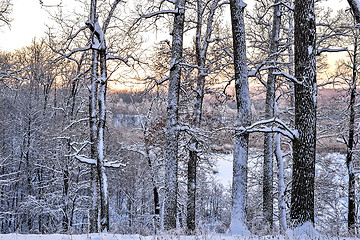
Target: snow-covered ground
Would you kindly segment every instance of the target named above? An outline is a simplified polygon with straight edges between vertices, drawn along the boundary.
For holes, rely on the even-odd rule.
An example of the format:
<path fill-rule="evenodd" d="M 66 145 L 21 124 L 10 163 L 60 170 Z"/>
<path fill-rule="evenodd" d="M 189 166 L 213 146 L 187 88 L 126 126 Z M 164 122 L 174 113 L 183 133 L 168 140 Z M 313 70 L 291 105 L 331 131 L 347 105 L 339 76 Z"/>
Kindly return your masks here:
<path fill-rule="evenodd" d="M 251 236 L 244 237 L 236 236 L 215 234 L 207 234 L 195 236 L 169 235 L 146 236 L 134 235 L 105 234 L 94 234 L 72 235 L 53 234 L 51 235 L 29 235 L 11 234 L 6 235 L 0 235 L 0 240 L 168 240 L 166 239 L 173 240 L 259 240 L 276 239 L 283 240 L 302 239 L 306 240 L 317 239 L 330 240 L 334 239 L 339 240 L 355 240 L 359 238 L 349 238 L 333 237 L 335 238 L 319 237 L 313 238 L 309 236 L 297 236 L 295 237 L 291 235 L 287 236 L 261 236 L 263 237 Z"/>
<path fill-rule="evenodd" d="M 0 234 L 0 240 L 168 240 L 241 240 L 265 240 L 269 239 L 288 240 L 309 240 L 313 239 L 326 240 L 360 240 L 360 235 L 356 238 L 332 237 L 327 237 L 321 235 L 311 227 L 305 224 L 303 226 L 293 231 L 288 230 L 286 235 L 276 236 L 260 236 L 252 235 L 244 237 L 234 235 L 224 234 L 208 233 L 195 236 L 187 236 L 175 234 L 174 235 L 164 234 L 151 236 L 131 235 L 109 234 L 93 234 L 71 235 L 58 234 L 42 235 Z M 226 188 L 230 189 L 232 178 L 232 154 L 214 154 L 209 157 L 215 162 L 213 177 Z M 343 167 L 345 159 L 343 154 L 327 154 L 324 158 L 333 159 L 336 163 L 334 166 L 340 176 L 346 176 L 346 168 Z M 317 174 L 320 174 L 324 171 L 329 171 L 328 165 L 316 164 Z M 341 182 L 345 186 L 344 179 L 333 179 L 337 182 Z M 254 164 L 257 160 L 254 158 L 249 164 Z"/>
<path fill-rule="evenodd" d="M 167 239 L 188 240 L 219 240 L 240 240 L 245 239 L 240 237 L 225 235 L 212 235 L 212 234 L 197 236 L 180 236 L 182 235 L 176 236 L 166 235 L 150 236 L 130 235 L 108 234 L 96 234 L 74 235 L 63 235 L 59 234 L 47 235 L 26 235 L 10 234 L 8 235 L 0 235 L 0 240 L 163 240 Z M 270 238 L 260 238 L 263 239 L 272 239 Z M 246 239 L 249 239 L 248 236 Z"/>
<path fill-rule="evenodd" d="M 231 187 L 232 181 L 233 161 L 233 155 L 231 154 L 214 154 L 210 157 L 216 162 L 216 168 L 217 172 L 215 176 L 224 187 Z"/>

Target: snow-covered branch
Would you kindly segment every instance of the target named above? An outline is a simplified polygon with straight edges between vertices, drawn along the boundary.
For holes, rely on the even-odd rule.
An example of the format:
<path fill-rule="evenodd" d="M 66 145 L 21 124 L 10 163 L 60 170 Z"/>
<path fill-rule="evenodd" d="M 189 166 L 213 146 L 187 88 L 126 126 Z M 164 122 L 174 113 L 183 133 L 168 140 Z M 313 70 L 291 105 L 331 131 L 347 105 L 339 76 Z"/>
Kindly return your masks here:
<path fill-rule="evenodd" d="M 91 49 L 91 46 L 88 45 L 88 46 L 77 48 L 76 48 L 72 50 L 68 53 L 67 54 L 61 53 L 60 52 L 53 49 L 52 50 L 57 53 L 61 55 L 62 56 L 54 60 L 55 63 L 59 61 L 59 60 L 66 59 L 64 58 L 70 59 L 71 56 L 76 53 L 81 52 L 87 51 Z M 74 61 L 76 61 L 75 59 Z"/>
<path fill-rule="evenodd" d="M 63 131 L 65 131 L 70 128 L 75 124 L 85 121 L 87 121 L 90 119 L 88 118 L 84 118 L 74 121 L 72 121 L 69 125 L 64 128 Z"/>
<path fill-rule="evenodd" d="M 148 157 L 148 154 L 145 152 L 137 148 L 135 148 L 128 146 L 122 146 L 121 149 L 126 150 L 128 151 L 137 153 L 141 155 L 146 158 Z"/>
<path fill-rule="evenodd" d="M 231 52 L 227 49 L 229 48 L 223 48 L 223 49 L 228 56 L 232 59 L 234 59 L 234 57 L 232 53 L 229 53 Z"/>
<path fill-rule="evenodd" d="M 294 6 L 290 6 L 289 4 L 284 1 L 281 1 L 280 5 L 281 4 L 285 7 L 291 11 L 294 11 Z"/>
<path fill-rule="evenodd" d="M 267 119 L 259 121 L 258 121 L 249 126 L 245 128 L 241 126 L 238 130 L 249 132 L 258 132 L 269 133 L 273 132 L 280 133 L 285 136 L 293 140 L 297 138 L 298 138 L 298 134 L 297 130 L 293 130 L 285 123 L 279 119 L 277 118 L 269 118 L 271 119 Z M 279 126 L 272 126 L 268 127 L 265 125 L 269 125 L 270 124 L 275 124 Z"/>
<path fill-rule="evenodd" d="M 299 81 L 298 81 L 296 77 L 290 74 L 283 71 L 279 71 L 281 72 L 273 72 L 274 75 L 277 75 L 282 76 L 290 80 L 295 83 L 302 85 L 303 85 L 303 83 Z"/>
<path fill-rule="evenodd" d="M 97 163 L 96 159 L 86 158 L 88 157 L 77 155 L 73 156 L 78 160 L 83 163 L 90 164 L 90 165 L 92 164 L 96 165 Z"/>
<path fill-rule="evenodd" d="M 86 141 L 82 143 L 75 142 L 71 142 L 70 144 L 71 148 L 75 150 L 75 153 L 70 155 L 66 155 L 69 156 L 75 156 L 79 154 L 89 143 L 90 145 L 90 142 L 88 141 Z M 78 144 L 82 144 L 78 150 L 75 146 L 76 145 L 80 145 Z"/>
<path fill-rule="evenodd" d="M 152 13 L 142 15 L 141 18 L 151 18 L 158 15 L 171 14 L 175 14 L 179 11 L 175 10 L 162 10 L 160 11 L 159 11 Z"/>
<path fill-rule="evenodd" d="M 328 39 L 332 38 L 336 36 L 347 36 L 346 34 L 339 32 L 340 33 L 335 33 L 324 36 L 324 37 L 317 41 L 317 45 L 319 46 L 319 44 Z"/>
<path fill-rule="evenodd" d="M 268 133 L 279 133 L 291 139 L 292 140 L 294 139 L 294 135 L 290 133 L 289 132 L 277 127 L 264 127 L 262 128 L 255 128 L 247 130 L 245 130 L 249 133 L 255 132 Z"/>
<path fill-rule="evenodd" d="M 154 77 L 151 77 L 149 76 L 144 79 L 146 80 L 150 80 L 156 83 L 153 84 L 153 85 L 146 88 L 146 93 L 150 92 L 152 89 L 159 85 L 160 85 L 169 80 L 169 76 L 166 77 L 160 80 L 158 80 Z"/>
<path fill-rule="evenodd" d="M 89 158 L 84 156 L 76 155 L 74 157 L 81 162 L 84 163 L 92 165 L 97 165 L 97 160 L 95 159 Z M 117 168 L 122 167 L 126 167 L 126 164 L 125 164 L 118 162 L 109 162 L 105 160 L 104 162 L 104 166 L 107 167 Z"/>
<path fill-rule="evenodd" d="M 69 35 L 68 40 L 72 40 L 73 39 L 81 32 L 88 28 L 88 26 L 84 26 L 82 27 L 76 32 L 70 36 Z"/>
<path fill-rule="evenodd" d="M 334 49 L 327 47 L 325 48 L 319 49 L 316 51 L 316 55 L 318 56 L 323 53 L 326 52 L 337 52 L 348 51 L 348 48 Z"/>

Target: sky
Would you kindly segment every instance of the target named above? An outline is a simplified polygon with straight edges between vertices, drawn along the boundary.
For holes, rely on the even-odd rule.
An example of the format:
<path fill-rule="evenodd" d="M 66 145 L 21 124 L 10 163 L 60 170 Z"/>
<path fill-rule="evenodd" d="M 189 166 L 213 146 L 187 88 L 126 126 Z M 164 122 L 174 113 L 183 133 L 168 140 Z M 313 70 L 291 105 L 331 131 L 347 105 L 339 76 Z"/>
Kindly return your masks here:
<path fill-rule="evenodd" d="M 12 0 L 13 2 L 13 11 L 12 15 L 13 21 L 12 21 L 10 29 L 6 26 L 0 29 L 0 50 L 7 51 L 12 51 L 31 44 L 32 40 L 36 37 L 36 38 L 40 38 L 46 35 L 43 33 L 47 30 L 46 23 L 51 25 L 48 14 L 45 10 L 40 4 L 40 0 Z M 54 5 L 61 4 L 71 9 L 74 4 L 75 0 L 41 0 L 45 5 Z M 347 6 L 347 0 L 329 0 L 329 6 L 342 7 Z M 249 3 L 250 8 L 252 0 L 246 0 L 245 2 Z"/>
<path fill-rule="evenodd" d="M 0 49 L 9 51 L 23 47 L 30 44 L 32 40 L 35 36 L 43 36 L 45 29 L 46 31 L 45 24 L 47 17 L 47 13 L 43 10 L 42 10 L 38 0 L 13 0 L 13 4 L 14 4 L 12 16 L 13 20 L 10 29 L 6 26 L 0 30 Z"/>
<path fill-rule="evenodd" d="M 7 51 L 12 51 L 19 48 L 30 45 L 35 37 L 38 38 L 44 37 L 47 29 L 46 24 L 50 24 L 49 15 L 45 9 L 41 5 L 39 0 L 12 0 L 13 6 L 13 12 L 11 16 L 13 20 L 10 27 L 4 26 L 0 31 L 0 50 Z M 60 4 L 60 3 L 65 6 L 69 6 L 73 5 L 74 0 L 41 0 L 46 5 L 54 6 Z"/>

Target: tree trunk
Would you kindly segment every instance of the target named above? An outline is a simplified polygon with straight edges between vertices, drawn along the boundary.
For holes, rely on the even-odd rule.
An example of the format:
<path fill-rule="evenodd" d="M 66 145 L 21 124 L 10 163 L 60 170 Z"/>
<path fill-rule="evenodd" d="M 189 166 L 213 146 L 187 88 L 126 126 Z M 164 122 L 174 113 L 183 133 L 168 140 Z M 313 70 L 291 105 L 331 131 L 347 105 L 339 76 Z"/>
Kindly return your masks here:
<path fill-rule="evenodd" d="M 89 232 L 91 233 L 95 233 L 99 232 L 98 224 L 99 210 L 98 206 L 99 200 L 99 196 L 98 191 L 99 187 L 98 182 L 98 177 L 97 170 L 95 166 L 90 166 L 90 178 L 91 176 L 90 182 L 90 190 L 91 198 L 89 214 Z M 98 159 L 96 157 L 92 159 Z"/>
<path fill-rule="evenodd" d="M 280 133 L 276 133 L 275 136 L 275 143 L 276 149 L 275 153 L 277 161 L 278 171 L 278 186 L 279 196 L 278 201 L 279 217 L 280 233 L 283 234 L 285 233 L 287 229 L 286 212 L 285 192 L 286 188 L 284 178 L 284 170 L 283 155 L 281 149 L 281 137 Z"/>
<path fill-rule="evenodd" d="M 273 229 L 273 154 L 274 152 L 273 133 L 265 133 L 264 138 L 264 155 L 263 178 L 263 212 L 266 225 L 268 229 L 268 233 L 271 233 Z M 281 18 L 281 4 L 279 4 L 280 0 L 275 0 L 274 7 L 273 20 L 271 33 L 270 46 L 269 62 L 272 66 L 276 66 L 277 57 L 279 34 L 280 30 Z M 270 68 L 268 73 L 267 88 L 266 96 L 265 115 L 266 119 L 274 118 L 275 92 L 275 88 L 276 76 L 272 73 L 277 70 L 274 68 Z"/>
<path fill-rule="evenodd" d="M 233 198 L 231 224 L 230 229 L 232 233 L 237 234 L 245 235 L 249 234 L 246 224 L 246 216 L 247 176 L 248 142 L 249 138 L 248 133 L 243 129 L 251 124 L 251 116 L 250 101 L 248 81 L 248 72 L 246 60 L 245 30 L 244 17 L 244 11 L 246 4 L 241 0 L 231 0 L 230 3 L 233 39 L 235 78 L 235 86 L 237 106 L 237 113 L 238 111 L 236 126 L 234 148 L 233 173 Z"/>
<path fill-rule="evenodd" d="M 68 233 L 69 231 L 69 204 L 69 186 L 70 177 L 69 168 L 70 158 L 72 157 L 67 157 L 67 158 L 65 161 L 65 165 L 63 171 L 63 197 L 64 201 L 63 212 L 63 218 L 62 223 L 63 233 Z M 65 140 L 67 141 L 68 155 L 70 155 L 71 150 L 70 139 Z"/>
<path fill-rule="evenodd" d="M 170 65 L 170 73 L 168 95 L 167 117 L 166 130 L 166 160 L 165 187 L 166 195 L 164 210 L 164 226 L 165 230 L 176 229 L 177 207 L 178 182 L 177 178 L 178 168 L 178 147 L 179 129 L 178 118 L 179 98 L 179 94 L 181 74 L 181 68 L 183 45 L 183 35 L 185 11 L 185 0 L 177 0 L 175 4 L 175 8 L 177 11 L 174 17 L 174 23 L 172 35 L 173 36 L 172 45 L 172 53 Z"/>
<path fill-rule="evenodd" d="M 197 150 L 198 146 L 198 142 L 194 139 L 191 139 L 190 146 L 189 154 L 188 167 L 187 175 L 188 179 L 187 186 L 188 190 L 187 197 L 188 195 L 187 212 L 186 218 L 187 230 L 187 234 L 192 235 L 190 234 L 194 234 L 196 226 L 196 219 L 195 215 L 196 213 L 195 209 L 196 205 L 196 172 L 198 157 Z"/>
<path fill-rule="evenodd" d="M 202 6 L 203 0 L 197 0 L 197 23 L 195 44 L 196 54 L 196 59 L 198 70 L 197 80 L 195 94 L 195 102 L 193 112 L 193 122 L 192 124 L 194 128 L 199 128 L 201 124 L 202 107 L 203 103 L 204 93 L 205 79 L 207 75 L 206 64 L 206 57 L 212 32 L 213 19 L 219 0 L 214 0 L 211 6 L 210 12 L 208 17 L 204 42 L 202 43 L 201 39 L 202 35 L 203 19 L 204 10 Z M 187 228 L 188 234 L 194 233 L 196 226 L 196 219 L 195 214 L 196 204 L 196 175 L 198 159 L 199 159 L 198 153 L 199 143 L 196 138 L 193 137 L 190 141 L 189 157 L 188 164 L 188 193 L 187 216 Z"/>
<path fill-rule="evenodd" d="M 314 223 L 314 190 L 315 168 L 316 134 L 316 98 L 317 94 L 316 75 L 315 47 L 316 35 L 314 5 L 314 0 L 296 0 L 294 12 L 295 26 L 295 77 L 301 84 L 295 83 L 295 128 L 298 132 L 298 136 L 293 143 L 293 175 L 291 199 L 291 210 L 290 214 L 293 227 L 297 227 L 306 222 Z"/>
<path fill-rule="evenodd" d="M 106 119 L 106 105 L 105 101 L 107 84 L 107 79 L 106 56 L 106 47 L 99 49 L 101 75 L 99 80 L 100 84 L 98 100 L 99 110 L 98 128 L 97 141 L 97 165 L 98 175 L 100 190 L 100 223 L 101 231 L 105 232 L 109 231 L 109 202 L 107 182 L 107 178 L 105 170 L 104 157 L 104 131 Z"/>
<path fill-rule="evenodd" d="M 348 0 L 348 2 L 352 10 L 354 17 L 356 21 L 356 23 L 360 23 L 360 2 L 357 0 Z"/>
<path fill-rule="evenodd" d="M 90 13 L 90 19 L 87 24 L 92 33 L 92 45 L 93 51 L 92 62 L 92 89 L 93 91 L 90 97 L 91 106 L 90 107 L 90 119 L 92 139 L 95 140 L 94 132 L 96 123 L 94 122 L 96 118 L 95 106 L 96 98 L 94 98 L 96 95 L 95 87 L 99 89 L 97 98 L 98 106 L 96 141 L 96 153 L 97 165 L 96 163 L 100 192 L 100 231 L 105 232 L 109 231 L 109 202 L 107 180 L 105 169 L 104 156 L 104 131 L 106 120 L 106 100 L 107 78 L 106 53 L 107 50 L 105 40 L 104 31 L 99 25 L 96 9 L 97 4 L 97 0 L 91 0 Z M 98 59 L 100 62 L 100 75 L 96 79 L 96 83 L 93 82 L 97 76 L 98 66 Z M 92 213 L 92 224 L 95 224 L 95 213 Z"/>
<path fill-rule="evenodd" d="M 90 155 L 92 159 L 97 159 L 97 110 L 98 84 L 98 53 L 96 49 L 92 49 L 92 60 L 91 79 L 91 83 L 89 99 L 89 115 L 90 137 L 91 146 L 90 149 Z M 90 233 L 94 233 L 99 231 L 98 226 L 98 186 L 98 179 L 95 166 L 91 166 L 90 192 L 92 200 L 91 199 L 89 214 L 89 229 Z M 90 21 L 94 23 L 96 16 L 96 1 L 92 1 L 90 17 Z M 96 43 L 95 37 L 93 35 L 92 44 Z"/>
<path fill-rule="evenodd" d="M 151 171 L 151 179 L 153 187 L 153 191 L 154 209 L 154 214 L 159 216 L 160 214 L 160 208 L 159 193 L 158 189 L 156 185 L 155 176 L 153 165 L 150 156 L 150 151 L 148 147 L 148 142 L 147 140 L 145 144 L 146 148 L 146 157 L 148 161 L 148 165 Z M 144 136 L 146 133 L 147 132 L 144 132 Z"/>
<path fill-rule="evenodd" d="M 355 113 L 356 98 L 356 91 L 357 69 L 358 65 L 357 60 L 357 43 L 358 33 L 357 35 L 358 30 L 355 28 L 354 46 L 353 59 L 352 63 L 353 65 L 352 74 L 352 78 L 350 86 L 350 106 L 349 127 L 347 147 L 346 163 L 348 171 L 349 178 L 348 187 L 348 228 L 349 234 L 353 236 L 355 233 L 356 209 L 355 200 L 355 174 L 353 170 L 353 152 L 355 145 L 355 118 L 356 112 Z"/>
<path fill-rule="evenodd" d="M 93 50 L 92 55 L 92 71 L 90 93 L 89 100 L 89 104 L 90 140 L 91 144 L 90 151 L 90 155 L 92 159 L 97 159 L 97 145 L 96 147 L 97 139 L 97 109 L 96 105 L 97 101 L 98 83 L 97 84 L 98 74 L 98 55 L 96 50 Z M 91 177 L 90 190 L 92 201 L 91 199 L 89 214 L 89 225 L 90 223 L 89 229 L 91 233 L 97 232 L 99 231 L 98 226 L 98 178 L 94 166 L 91 166 Z"/>

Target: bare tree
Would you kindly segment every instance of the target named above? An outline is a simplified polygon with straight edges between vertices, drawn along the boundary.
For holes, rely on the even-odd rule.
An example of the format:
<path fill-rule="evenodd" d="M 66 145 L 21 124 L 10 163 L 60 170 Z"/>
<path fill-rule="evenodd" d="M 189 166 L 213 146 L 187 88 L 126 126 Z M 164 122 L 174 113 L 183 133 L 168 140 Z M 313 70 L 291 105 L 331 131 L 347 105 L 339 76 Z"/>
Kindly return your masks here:
<path fill-rule="evenodd" d="M 97 4 L 97 0 L 91 0 L 90 11 L 90 18 L 86 23 L 92 34 L 91 50 L 96 51 L 92 55 L 92 81 L 90 103 L 90 113 L 92 118 L 94 113 L 93 110 L 93 95 L 97 95 L 98 109 L 96 142 L 97 150 L 96 154 L 97 164 L 96 162 L 100 192 L 100 231 L 110 231 L 109 214 L 109 202 L 107 178 L 105 170 L 104 145 L 104 131 L 106 119 L 106 102 L 105 104 L 108 77 L 107 62 L 108 57 L 107 52 L 108 50 L 106 44 L 105 34 L 111 18 L 117 6 L 121 0 L 114 0 L 111 6 L 111 8 L 104 22 L 102 27 L 100 27 L 96 10 Z M 95 84 L 94 82 L 98 65 L 99 65 L 100 71 Z M 92 124 L 91 135 L 93 139 L 93 131 L 95 127 Z M 95 88 L 98 83 L 98 92 Z"/>
<path fill-rule="evenodd" d="M 234 148 L 233 173 L 233 204 L 230 231 L 233 233 L 245 235 L 249 233 L 246 226 L 246 213 L 247 177 L 248 144 L 249 134 L 245 129 L 251 122 L 251 114 L 248 78 L 245 35 L 244 12 L 246 5 L 242 0 L 231 0 L 230 3 L 233 38 L 234 57 L 235 79 L 235 87 L 237 107 L 237 115 Z"/>
<path fill-rule="evenodd" d="M 196 27 L 195 44 L 196 66 L 198 69 L 196 78 L 195 101 L 193 109 L 193 113 L 192 126 L 195 128 L 199 128 L 201 124 L 202 114 L 202 109 L 205 92 L 205 80 L 209 72 L 207 61 L 207 56 L 210 42 L 212 37 L 214 17 L 216 11 L 219 7 L 219 0 L 207 1 L 197 0 L 196 7 L 197 5 L 197 16 Z M 188 193 L 187 216 L 187 230 L 189 234 L 193 233 L 195 230 L 195 225 L 196 221 L 195 216 L 196 204 L 196 179 L 197 165 L 199 161 L 199 142 L 196 137 L 192 137 L 190 141 L 188 167 Z M 204 24 L 206 24 L 205 33 L 203 33 Z M 209 9 L 206 16 L 206 13 L 207 4 Z"/>
<path fill-rule="evenodd" d="M 317 95 L 315 50 L 316 38 L 314 0 L 296 0 L 294 9 L 295 29 L 295 76 L 297 80 L 295 84 L 295 125 L 298 135 L 293 142 L 293 176 L 291 198 L 291 211 L 290 213 L 293 227 L 300 226 L 306 222 L 314 223 L 314 191 L 315 169 L 316 131 L 316 99 Z"/>
<path fill-rule="evenodd" d="M 97 149 L 96 144 L 98 136 L 97 135 L 98 130 L 97 125 L 97 108 L 98 86 L 98 52 L 96 49 L 92 49 L 91 70 L 91 81 L 89 99 L 89 116 L 90 138 L 91 145 L 90 148 L 90 157 L 93 159 L 97 159 Z M 91 206 L 89 212 L 89 224 L 90 232 L 98 232 L 98 216 L 99 212 L 98 201 L 98 174 L 96 174 L 96 167 L 91 165 L 91 185 L 90 187 L 92 200 L 91 201 Z M 97 3 L 92 1 L 91 3 L 90 18 L 89 18 L 92 23 L 95 23 L 97 17 L 96 12 Z M 92 37 L 92 44 L 96 44 L 97 40 L 95 35 L 93 32 Z"/>
<path fill-rule="evenodd" d="M 274 137 L 272 133 L 265 133 L 264 140 L 264 156 L 263 179 L 263 207 L 264 217 L 267 224 L 270 232 L 272 232 L 273 226 L 273 169 Z M 270 44 L 270 48 L 269 61 L 271 66 L 276 66 L 277 56 L 279 41 L 280 32 L 281 16 L 281 4 L 279 0 L 275 0 L 274 5 L 274 9 L 272 26 Z M 275 117 L 275 87 L 276 75 L 272 73 L 277 70 L 274 68 L 270 68 L 268 73 L 266 93 L 265 118 L 269 119 Z"/>
<path fill-rule="evenodd" d="M 348 201 L 347 226 L 349 234 L 353 236 L 355 234 L 356 222 L 356 174 L 357 146 L 358 141 L 357 138 L 358 133 L 357 130 L 357 122 L 358 112 L 356 107 L 358 103 L 357 93 L 359 59 L 359 44 L 358 40 L 359 36 L 359 28 L 356 26 L 344 26 L 347 35 L 349 40 L 348 44 L 350 49 L 348 51 L 348 60 L 341 63 L 338 67 L 336 76 L 339 81 L 340 87 L 346 91 L 346 96 L 343 97 L 348 100 L 346 102 L 347 107 L 344 111 L 346 121 L 345 128 L 339 127 L 344 130 L 340 132 L 340 137 L 346 145 L 346 163 L 348 174 L 348 186 L 347 190 L 348 196 Z M 349 17 L 345 19 L 348 21 Z"/>
<path fill-rule="evenodd" d="M 358 35 L 358 29 L 355 29 L 353 56 L 352 57 L 352 75 L 351 79 L 350 86 L 349 120 L 349 129 L 346 144 L 347 146 L 346 163 L 348 170 L 349 179 L 348 188 L 348 230 L 351 235 L 355 234 L 356 213 L 355 196 L 355 182 L 354 163 L 353 159 L 354 153 L 354 149 L 356 144 L 355 131 L 355 116 L 356 114 L 355 109 L 356 97 L 357 93 L 356 91 L 358 67 Z"/>
<path fill-rule="evenodd" d="M 172 44 L 172 49 L 170 67 L 170 71 L 168 95 L 167 120 L 166 127 L 166 162 L 165 185 L 166 194 L 164 216 L 164 227 L 168 230 L 176 228 L 177 211 L 178 177 L 177 178 L 178 170 L 178 149 L 179 127 L 178 119 L 180 82 L 181 76 L 181 67 L 183 47 L 183 36 L 185 12 L 185 0 L 176 0 L 175 5 L 174 22 L 172 34 L 173 35 Z"/>

